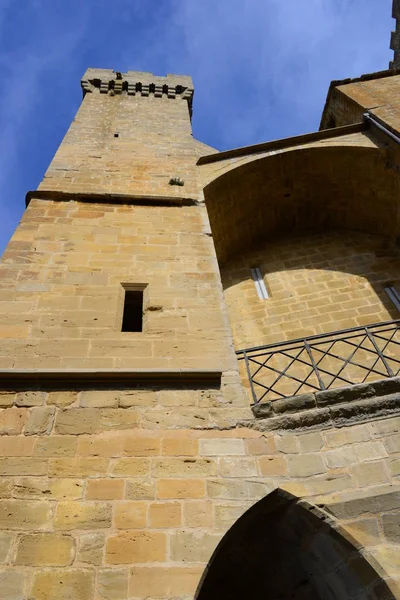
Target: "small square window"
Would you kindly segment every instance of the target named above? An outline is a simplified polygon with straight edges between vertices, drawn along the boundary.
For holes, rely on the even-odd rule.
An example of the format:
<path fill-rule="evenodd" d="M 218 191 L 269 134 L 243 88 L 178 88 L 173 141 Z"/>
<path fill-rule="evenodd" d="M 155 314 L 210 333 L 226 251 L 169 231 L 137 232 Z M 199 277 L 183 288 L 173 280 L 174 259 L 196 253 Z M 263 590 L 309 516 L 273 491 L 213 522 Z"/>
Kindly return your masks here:
<path fill-rule="evenodd" d="M 125 289 L 124 305 L 123 312 L 122 327 L 121 332 L 142 332 L 143 328 L 143 290 L 133 290 Z"/>

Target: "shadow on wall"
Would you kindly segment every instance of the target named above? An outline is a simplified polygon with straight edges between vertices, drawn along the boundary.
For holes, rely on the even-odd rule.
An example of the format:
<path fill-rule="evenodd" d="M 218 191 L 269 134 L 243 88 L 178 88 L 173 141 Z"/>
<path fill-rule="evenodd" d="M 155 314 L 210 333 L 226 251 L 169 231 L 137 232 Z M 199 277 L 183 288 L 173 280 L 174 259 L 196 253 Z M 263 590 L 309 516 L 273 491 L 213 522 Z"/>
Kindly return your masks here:
<path fill-rule="evenodd" d="M 400 184 L 397 165 L 398 159 L 390 148 L 343 146 L 321 146 L 288 151 L 262 158 L 236 168 L 221 176 L 206 186 L 204 193 L 215 246 L 220 266 L 261 240 L 276 240 L 283 235 L 334 230 L 351 230 L 379 234 L 393 239 L 399 234 L 398 211 Z"/>
<path fill-rule="evenodd" d="M 300 505 L 295 497 L 280 490 L 276 490 L 245 513 L 226 534 L 215 551 L 205 572 L 196 594 L 196 600 L 220 600 L 225 597 L 231 600 L 258 600 L 264 598 L 270 600 L 383 600 L 391 600 L 395 598 L 384 581 L 355 547 L 348 536 L 344 537 L 338 530 L 327 514 L 316 509 L 307 503 Z"/>
<path fill-rule="evenodd" d="M 400 313 L 387 296 L 385 289 L 388 285 L 394 285 L 400 293 L 400 248 L 388 242 L 383 236 L 345 231 L 298 236 L 260 244 L 228 262 L 221 270 L 222 281 L 236 348 L 243 348 L 273 343 L 391 320 L 400 319 Z M 256 266 L 260 268 L 269 293 L 268 300 L 260 300 L 250 270 Z"/>

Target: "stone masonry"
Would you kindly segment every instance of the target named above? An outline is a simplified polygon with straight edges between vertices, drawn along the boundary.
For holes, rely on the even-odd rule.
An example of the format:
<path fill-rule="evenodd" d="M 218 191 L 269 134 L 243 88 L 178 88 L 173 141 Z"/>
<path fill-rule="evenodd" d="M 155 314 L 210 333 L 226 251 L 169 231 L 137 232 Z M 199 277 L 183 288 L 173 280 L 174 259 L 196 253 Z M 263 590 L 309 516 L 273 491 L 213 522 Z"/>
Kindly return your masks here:
<path fill-rule="evenodd" d="M 0 600 L 178 600 L 250 597 L 371 600 L 400 598 L 400 380 L 396 377 L 291 397 L 292 391 L 250 410 L 247 375 L 234 350 L 397 319 L 397 311 L 385 294 L 385 285 L 397 286 L 400 279 L 398 241 L 399 148 L 394 140 L 343 106 L 343 97 L 356 98 L 363 111 L 371 106 L 362 99 L 366 85 L 380 96 L 380 118 L 392 131 L 400 125 L 397 109 L 400 76 L 390 71 L 331 89 L 325 112 L 338 126 L 298 138 L 220 153 L 193 139 L 191 132 L 193 85 L 189 77 L 89 69 L 82 79 L 84 99 L 39 188 L 27 194 L 27 210 L 7 248 L 0 266 Z M 143 289 L 143 332 L 121 331 L 125 290 Z M 249 270 L 258 265 L 271 297 L 259 300 Z"/>

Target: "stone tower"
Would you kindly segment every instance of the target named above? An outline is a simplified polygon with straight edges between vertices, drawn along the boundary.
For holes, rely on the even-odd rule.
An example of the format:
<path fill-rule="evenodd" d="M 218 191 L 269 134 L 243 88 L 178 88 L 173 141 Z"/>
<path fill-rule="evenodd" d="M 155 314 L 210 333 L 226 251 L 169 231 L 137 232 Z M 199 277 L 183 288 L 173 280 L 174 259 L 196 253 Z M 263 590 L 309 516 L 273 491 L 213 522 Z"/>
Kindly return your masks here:
<path fill-rule="evenodd" d="M 89 69 L 82 80 L 83 102 L 38 189 L 27 194 L 27 210 L 7 248 L 1 264 L 0 421 L 0 600 L 254 599 L 365 600 L 400 599 L 400 318 L 399 183 L 400 75 L 393 69 L 331 84 L 319 132 L 219 153 L 192 138 L 191 129 L 193 89 L 190 77 Z"/>

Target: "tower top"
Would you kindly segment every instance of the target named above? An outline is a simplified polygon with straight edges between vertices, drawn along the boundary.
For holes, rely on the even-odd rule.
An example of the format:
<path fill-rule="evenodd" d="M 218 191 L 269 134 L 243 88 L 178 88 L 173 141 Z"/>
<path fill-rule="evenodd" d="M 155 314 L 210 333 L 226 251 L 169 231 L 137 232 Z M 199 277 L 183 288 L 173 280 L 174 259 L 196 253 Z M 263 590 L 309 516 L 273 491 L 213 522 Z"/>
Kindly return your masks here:
<path fill-rule="evenodd" d="M 392 69 L 400 68 L 400 0 L 393 0 L 393 4 L 392 15 L 396 22 L 396 28 L 394 32 L 392 32 L 391 39 L 391 43 L 390 47 L 394 52 L 394 59 L 389 63 L 389 68 Z"/>
<path fill-rule="evenodd" d="M 81 85 L 83 90 L 83 94 L 92 93 L 96 93 L 106 94 L 110 92 L 113 94 L 120 94 L 125 93 L 129 95 L 150 96 L 161 98 L 165 95 L 169 98 L 179 98 L 187 101 L 191 112 L 193 93 L 194 93 L 193 82 L 190 76 L 168 74 L 167 76 L 156 76 L 151 73 L 135 71 L 120 72 L 109 69 L 100 69 L 88 68 L 81 81 Z"/>

